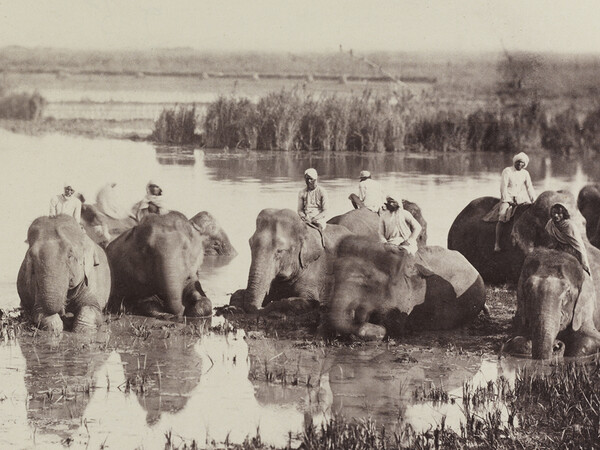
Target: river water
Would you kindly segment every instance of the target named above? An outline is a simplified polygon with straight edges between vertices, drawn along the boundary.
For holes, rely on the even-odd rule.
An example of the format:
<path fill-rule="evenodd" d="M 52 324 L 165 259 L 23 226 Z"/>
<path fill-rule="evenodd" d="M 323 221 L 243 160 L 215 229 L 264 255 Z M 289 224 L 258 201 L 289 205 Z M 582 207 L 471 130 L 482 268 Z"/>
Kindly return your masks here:
<path fill-rule="evenodd" d="M 66 332 L 60 340 L 41 335 L 0 344 L 0 445 L 60 447 L 66 442 L 97 447 L 105 441 L 114 448 L 162 448 L 169 429 L 177 439 L 240 441 L 259 427 L 264 440 L 285 446 L 291 432 L 300 431 L 305 417 L 318 422 L 336 410 L 353 417 L 371 415 L 388 424 L 400 415 L 418 428 L 438 423 L 443 413 L 458 423 L 458 414 L 426 404 L 412 404 L 410 392 L 428 382 L 460 394 L 464 380 L 485 380 L 515 372 L 511 364 L 494 356 L 446 355 L 443 349 L 405 348 L 402 358 L 379 344 L 357 349 L 297 348 L 293 342 L 247 339 L 231 335 L 194 336 L 176 327 L 155 325 L 148 340 L 135 331 L 148 324 L 124 317 L 86 342 Z M 143 196 L 146 183 L 151 179 L 162 186 L 168 206 L 191 216 L 202 209 L 213 213 L 240 254 L 231 261 L 207 260 L 203 267 L 202 285 L 215 306 L 225 304 L 233 291 L 245 287 L 250 261 L 248 239 L 254 231 L 255 218 L 262 208 L 295 208 L 298 190 L 303 186 L 302 172 L 310 166 L 318 169 L 321 183 L 329 193 L 332 216 L 349 210 L 348 194 L 357 191 L 358 173 L 368 168 L 389 193 L 419 203 L 428 224 L 429 244 L 445 246 L 447 231 L 454 218 L 473 197 L 498 194 L 499 172 L 512 161 L 510 155 L 482 154 L 372 155 L 191 150 L 153 146 L 147 143 L 111 140 L 94 140 L 56 135 L 33 137 L 0 131 L 0 174 L 4 214 L 0 247 L 0 309 L 19 306 L 15 283 L 17 271 L 26 250 L 26 230 L 33 219 L 47 213 L 50 196 L 60 193 L 66 180 L 91 201 L 105 182 L 117 182 L 122 203 L 129 206 Z M 529 168 L 536 190 L 567 189 L 576 194 L 583 185 L 599 178 L 600 164 L 593 161 L 577 161 L 534 155 Z M 288 371 L 306 382 L 293 386 L 273 385 L 257 374 L 282 358 Z"/>

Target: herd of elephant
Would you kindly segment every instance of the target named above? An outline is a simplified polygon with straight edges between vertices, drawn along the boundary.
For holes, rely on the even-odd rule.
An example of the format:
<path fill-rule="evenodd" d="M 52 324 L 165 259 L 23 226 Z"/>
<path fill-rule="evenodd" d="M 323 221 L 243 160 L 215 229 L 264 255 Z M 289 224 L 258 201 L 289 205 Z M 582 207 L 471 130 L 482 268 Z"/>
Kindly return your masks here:
<path fill-rule="evenodd" d="M 427 245 L 427 225 L 418 205 L 404 200 L 404 207 L 423 225 L 415 257 L 378 242 L 378 215 L 363 207 L 331 219 L 323 231 L 307 226 L 293 210 L 265 209 L 258 214 L 255 233 L 250 237 L 251 261 L 247 287 L 234 292 L 226 309 L 248 313 L 276 310 L 292 313 L 324 304 L 326 312 L 324 324 L 329 333 L 372 339 L 400 335 L 411 330 L 443 330 L 458 327 L 477 317 L 485 307 L 485 284 L 517 283 L 517 310 L 514 323 L 521 335 L 511 340 L 506 348 L 544 360 L 556 355 L 581 356 L 600 351 L 600 284 L 596 281 L 593 292 L 582 289 L 585 272 L 573 255 L 548 248 L 551 240 L 544 229 L 552 204 L 563 203 L 574 213 L 571 218 L 586 226 L 584 236 L 593 280 L 600 279 L 600 228 L 600 186 L 584 186 L 577 200 L 565 191 L 545 191 L 532 205 L 520 205 L 502 237 L 503 252 L 494 252 L 495 224 L 482 220 L 500 199 L 488 196 L 473 200 L 459 213 L 448 233 L 448 249 Z M 176 316 L 203 317 L 212 315 L 212 305 L 200 285 L 203 255 L 231 256 L 237 254 L 223 229 L 210 213 L 202 212 L 188 220 L 182 213 L 151 214 L 138 223 L 129 218 L 115 218 L 103 213 L 100 203 L 82 206 L 82 227 L 71 216 L 41 217 L 33 221 L 27 233 L 28 249 L 18 274 L 17 286 L 22 306 L 36 326 L 57 333 L 69 326 L 76 332 L 94 329 L 102 320 L 104 312 L 126 312 L 160 318 Z"/>

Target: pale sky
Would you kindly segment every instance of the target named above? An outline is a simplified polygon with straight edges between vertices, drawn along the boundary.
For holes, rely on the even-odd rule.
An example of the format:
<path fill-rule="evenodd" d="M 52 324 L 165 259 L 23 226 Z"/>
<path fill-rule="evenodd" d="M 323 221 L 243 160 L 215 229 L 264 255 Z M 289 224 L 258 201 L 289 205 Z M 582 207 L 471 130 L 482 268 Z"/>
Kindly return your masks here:
<path fill-rule="evenodd" d="M 386 50 L 391 51 L 500 51 L 503 43 L 507 49 L 575 53 L 600 53 L 600 2 L 593 0 L 566 1 L 540 0 L 370 0 L 279 0 L 0 0 L 0 46 L 11 45 L 97 49 L 177 47 L 193 47 L 201 50 L 232 51 L 336 51 L 340 45 L 360 51 Z"/>

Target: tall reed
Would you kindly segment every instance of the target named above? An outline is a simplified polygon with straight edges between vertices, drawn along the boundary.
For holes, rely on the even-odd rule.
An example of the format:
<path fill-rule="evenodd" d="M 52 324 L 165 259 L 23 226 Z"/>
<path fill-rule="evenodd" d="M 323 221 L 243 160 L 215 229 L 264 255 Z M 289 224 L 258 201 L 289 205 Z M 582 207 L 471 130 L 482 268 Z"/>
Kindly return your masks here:
<path fill-rule="evenodd" d="M 154 125 L 154 130 L 151 137 L 154 141 L 159 143 L 184 145 L 193 143 L 197 141 L 197 137 L 195 133 L 196 127 L 196 109 L 195 105 L 191 107 L 182 107 L 167 108 L 163 109 L 160 115 Z"/>

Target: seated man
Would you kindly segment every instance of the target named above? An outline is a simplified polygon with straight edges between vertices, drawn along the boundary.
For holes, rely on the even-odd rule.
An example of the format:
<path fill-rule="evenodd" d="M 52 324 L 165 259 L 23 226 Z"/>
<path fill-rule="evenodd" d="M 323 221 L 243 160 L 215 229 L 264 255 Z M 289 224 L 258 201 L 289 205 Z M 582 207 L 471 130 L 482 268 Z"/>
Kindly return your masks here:
<path fill-rule="evenodd" d="M 381 184 L 371 178 L 371 173 L 366 170 L 360 171 L 360 181 L 358 187 L 359 195 L 351 194 L 349 197 L 355 209 L 362 207 L 365 207 L 377 214 L 385 202 L 385 196 Z"/>
<path fill-rule="evenodd" d="M 379 231 L 380 242 L 393 246 L 396 249 L 404 250 L 413 256 L 418 251 L 417 242 L 417 238 L 421 232 L 422 228 L 418 221 L 414 218 L 410 212 L 403 209 L 402 204 L 391 197 L 387 197 L 385 205 L 386 209 L 380 212 Z"/>
<path fill-rule="evenodd" d="M 77 223 L 81 224 L 81 215 L 82 203 L 77 197 L 73 195 L 75 191 L 70 183 L 64 183 L 64 192 L 51 198 L 50 202 L 49 215 L 51 218 L 60 215 L 68 215 L 74 217 Z"/>
<path fill-rule="evenodd" d="M 134 217 L 139 223 L 146 215 L 154 213 L 155 214 L 165 214 L 169 211 L 163 205 L 162 189 L 157 184 L 152 181 L 149 181 L 146 187 L 146 195 L 142 200 L 134 205 L 132 212 Z"/>
<path fill-rule="evenodd" d="M 322 187 L 317 185 L 317 180 L 318 176 L 317 172 L 314 168 L 310 168 L 305 171 L 304 176 L 306 187 L 299 192 L 298 197 L 298 201 L 297 212 L 301 219 L 309 224 L 317 227 L 323 231 L 326 226 L 325 214 L 327 213 L 328 201 L 327 193 Z"/>
<path fill-rule="evenodd" d="M 550 212 L 551 219 L 547 223 L 545 229 L 551 237 L 552 240 L 551 247 L 560 251 L 564 251 L 575 256 L 589 276 L 591 276 L 590 266 L 585 245 L 580 232 L 573 220 L 570 218 L 570 214 L 566 206 L 561 203 L 556 203 L 551 207 Z"/>
<path fill-rule="evenodd" d="M 513 166 L 506 167 L 502 172 L 500 189 L 501 193 L 501 198 L 499 208 L 499 215 L 495 233 L 495 241 L 494 252 L 501 252 L 500 243 L 503 225 L 511 219 L 518 204 L 533 203 L 535 200 L 535 194 L 529 172 L 524 169 L 528 166 L 529 158 L 525 153 L 521 152 L 513 157 Z"/>

